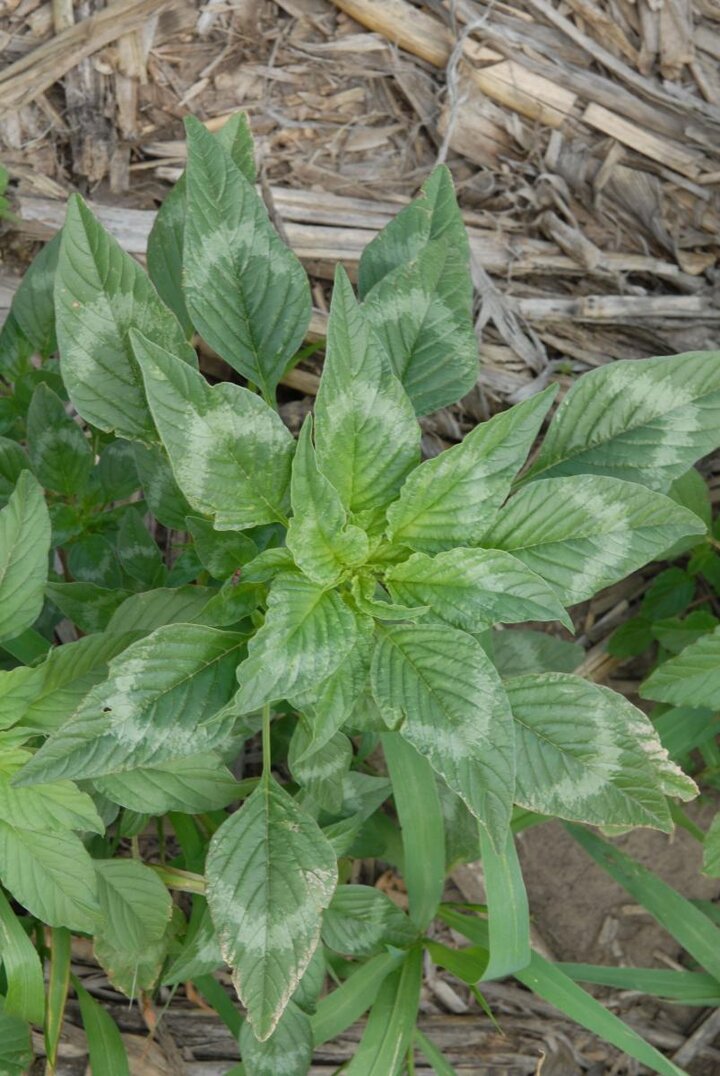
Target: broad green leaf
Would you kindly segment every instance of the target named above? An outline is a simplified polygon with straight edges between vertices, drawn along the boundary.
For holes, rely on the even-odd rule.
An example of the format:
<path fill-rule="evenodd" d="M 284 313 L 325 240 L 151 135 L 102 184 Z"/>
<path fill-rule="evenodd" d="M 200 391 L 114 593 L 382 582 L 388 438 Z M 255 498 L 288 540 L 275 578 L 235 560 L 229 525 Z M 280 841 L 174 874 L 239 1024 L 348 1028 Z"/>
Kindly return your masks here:
<path fill-rule="evenodd" d="M 287 509 L 291 459 L 294 445 L 291 435 L 277 414 L 255 394 L 238 385 L 222 382 L 211 387 L 200 374 L 151 341 L 132 333 L 133 346 L 144 376 L 149 405 L 168 454 L 178 486 L 195 510 L 212 518 L 217 529 L 241 529 L 284 520 Z"/>
<path fill-rule="evenodd" d="M 139 488 L 140 482 L 135 461 L 135 450 L 140 447 L 128 441 L 116 439 L 107 444 L 100 454 L 94 474 L 99 481 L 102 492 L 106 501 L 125 499 Z"/>
<path fill-rule="evenodd" d="M 383 982 L 390 972 L 404 960 L 404 955 L 396 951 L 379 955 L 359 965 L 339 987 L 321 999 L 316 1012 L 311 1018 L 314 1042 L 319 1045 L 338 1036 L 359 1018 L 373 1003 Z"/>
<path fill-rule="evenodd" d="M 366 616 L 383 621 L 417 620 L 430 611 L 430 605 L 402 605 L 389 599 L 385 591 L 374 577 L 355 576 L 352 580 L 351 589 L 356 606 Z"/>
<path fill-rule="evenodd" d="M 678 567 L 673 567 L 661 572 L 654 578 L 644 595 L 641 604 L 642 613 L 650 619 L 662 619 L 683 613 L 694 597 L 696 582 L 686 571 Z"/>
<path fill-rule="evenodd" d="M 445 881 L 445 843 L 444 820 L 437 783 L 430 762 L 397 733 L 385 733 L 382 737 L 383 751 L 392 785 L 394 802 L 400 824 L 403 846 L 403 876 L 408 894 L 410 918 L 418 929 L 425 931 L 433 920 L 442 897 Z"/>
<path fill-rule="evenodd" d="M 50 519 L 41 488 L 29 471 L 23 471 L 7 504 L 0 512 L 0 640 L 14 638 L 31 626 L 41 612 L 48 569 L 48 557 L 50 546 Z"/>
<path fill-rule="evenodd" d="M 572 629 L 572 624 L 550 585 L 516 558 L 499 550 L 456 548 L 431 557 L 424 553 L 415 553 L 407 560 L 389 569 L 385 578 L 391 594 L 396 600 L 410 604 L 428 605 L 439 619 L 468 632 L 480 632 L 495 622 L 510 623 L 529 621 L 559 620 Z"/>
<path fill-rule="evenodd" d="M 422 950 L 418 947 L 407 954 L 400 968 L 390 973 L 384 981 L 372 1009 L 357 1050 L 346 1070 L 348 1076 L 398 1076 L 404 1064 L 415 1026 L 420 998 L 422 971 Z"/>
<path fill-rule="evenodd" d="M 187 623 L 195 621 L 207 604 L 218 593 L 213 588 L 194 586 L 160 588 L 129 596 L 121 603 L 112 615 L 107 626 L 107 635 L 128 632 L 138 632 L 149 633 L 164 625 L 181 622 Z"/>
<path fill-rule="evenodd" d="M 193 511 L 177 484 L 167 454 L 160 444 L 147 445 L 135 444 L 133 448 L 135 465 L 147 504 L 152 513 L 161 524 L 169 529 L 184 530 L 186 517 Z"/>
<path fill-rule="evenodd" d="M 484 529 L 490 525 L 508 494 L 514 477 L 526 459 L 556 392 L 554 386 L 477 426 L 462 442 L 423 464 L 410 475 L 402 488 L 399 499 L 388 510 L 388 534 L 393 542 L 422 552 L 433 553 L 463 545 L 477 545 Z"/>
<path fill-rule="evenodd" d="M 287 533 L 287 544 L 298 567 L 313 581 L 327 585 L 335 583 L 349 566 L 361 565 L 368 557 L 369 545 L 367 536 L 359 527 L 348 525 L 347 514 L 337 491 L 319 470 L 312 441 L 312 417 L 308 415 L 301 430 L 292 466 L 291 489 L 292 516 Z"/>
<path fill-rule="evenodd" d="M 4 437 L 0 437 L 0 503 L 4 505 L 12 493 L 23 471 L 30 470 L 30 464 L 26 452 L 17 442 Z"/>
<path fill-rule="evenodd" d="M 674 654 L 680 653 L 684 648 L 720 626 L 720 620 L 707 610 L 696 609 L 683 618 L 673 617 L 659 620 L 652 624 L 651 631 L 652 637 L 658 641 L 664 649 Z"/>
<path fill-rule="evenodd" d="M 4 894 L 0 889 L 0 957 L 7 985 L 4 1007 L 5 1014 L 14 1015 L 42 1027 L 44 1019 L 45 1003 L 45 990 L 42 966 L 37 951 L 18 918 L 14 913 Z"/>
<path fill-rule="evenodd" d="M 349 769 L 353 758 L 352 744 L 346 735 L 338 732 L 321 747 L 307 755 L 307 750 L 311 743 L 312 735 L 302 717 L 297 723 L 288 749 L 288 765 L 292 775 L 299 785 L 303 786 L 315 802 L 328 812 L 335 814 L 342 808 L 343 798 L 342 778 Z"/>
<path fill-rule="evenodd" d="M 641 686 L 640 693 L 645 698 L 683 706 L 717 708 L 720 697 L 720 626 L 710 634 L 705 635 L 685 648 L 676 656 L 661 664 Z"/>
<path fill-rule="evenodd" d="M 505 977 L 527 966 L 531 959 L 530 942 L 530 924 L 528 900 L 513 834 L 508 831 L 504 848 L 496 850 L 481 827 L 480 838 L 483 871 L 488 911 L 489 960 L 481 978 L 486 981 Z"/>
<path fill-rule="evenodd" d="M 468 239 L 457 203 L 451 174 L 445 166 L 439 166 L 431 174 L 422 186 L 420 195 L 398 213 L 364 249 L 359 265 L 359 292 L 364 298 L 377 283 L 398 267 L 415 259 L 430 242 L 443 239 L 456 251 L 459 261 L 465 265 L 469 274 L 470 253 Z M 464 293 L 468 290 L 468 280 L 463 280 L 461 286 Z"/>
<path fill-rule="evenodd" d="M 183 259 L 183 289 L 191 320 L 208 344 L 237 371 L 261 388 L 266 398 L 273 399 L 276 387 L 305 336 L 311 316 L 311 299 L 308 279 L 296 255 L 282 242 L 270 224 L 263 202 L 236 164 L 198 120 L 191 116 L 186 121 L 188 148 L 186 214 Z"/>
<path fill-rule="evenodd" d="M 16 317 L 11 310 L 0 328 L 0 370 L 7 381 L 13 382 L 20 378 L 30 368 L 30 360 L 33 353 L 33 346 L 20 327 Z M 13 426 L 14 419 L 12 404 L 0 415 L 0 427 L 4 433 Z"/>
<path fill-rule="evenodd" d="M 511 810 L 514 786 L 513 728 L 510 710 L 499 676 L 476 639 L 451 627 L 417 624 L 382 628 L 372 662 L 372 688 L 387 724 L 399 727 L 399 731 L 428 761 L 487 828 L 495 845 L 503 848 Z"/>
<path fill-rule="evenodd" d="M 95 954 L 114 985 L 131 998 L 153 986 L 158 978 L 167 947 L 167 933 L 173 906 L 169 893 L 155 871 L 134 859 L 94 860 L 101 914 L 95 934 Z"/>
<path fill-rule="evenodd" d="M 601 1003 L 576 984 L 555 965 L 545 960 L 537 953 L 533 951 L 529 967 L 515 972 L 515 978 L 574 1021 L 663 1076 L 686 1076 L 682 1071 Z M 441 912 L 442 920 L 476 945 L 487 945 L 487 927 L 481 920 L 444 907 Z"/>
<path fill-rule="evenodd" d="M 515 722 L 517 761 L 516 801 L 524 807 L 540 813 L 600 825 L 628 826 L 644 824 L 670 833 L 673 827 L 666 796 L 690 799 L 697 793 L 694 783 L 669 758 L 648 718 L 618 693 L 575 676 L 561 673 L 529 674 L 504 682 Z"/>
<path fill-rule="evenodd" d="M 248 1074 L 252 1076 L 276 1076 L 281 1073 L 291 1076 L 306 1076 L 312 1062 L 313 1036 L 309 1017 L 298 1005 L 290 1001 L 271 1036 L 264 1041 L 258 1041 L 247 1021 L 242 1026 L 239 1037 L 239 1047 Z"/>
<path fill-rule="evenodd" d="M 34 1057 L 30 1027 L 23 1019 L 7 1011 L 5 1007 L 5 1001 L 0 995 L 0 1070 L 4 1076 L 24 1076 L 32 1062 Z"/>
<path fill-rule="evenodd" d="M 51 583 L 45 587 L 47 598 L 69 619 L 82 631 L 90 634 L 104 632 L 115 612 L 129 596 L 129 592 L 121 589 L 112 589 L 89 582 Z"/>
<path fill-rule="evenodd" d="M 640 483 L 663 492 L 697 460 L 718 446 L 720 434 L 720 352 L 710 350 L 644 360 L 626 360 L 609 363 L 581 377 L 563 400 L 548 431 L 539 454 L 527 477 L 587 474 L 605 475 Z"/>
<path fill-rule="evenodd" d="M 278 700 L 316 688 L 336 671 L 355 645 L 359 630 L 357 617 L 336 592 L 327 590 L 305 578 L 286 574 L 275 579 L 268 598 L 268 608 L 264 624 L 250 642 L 248 648 L 249 656 L 240 666 L 237 673 L 241 686 L 236 700 L 239 712 L 248 712 L 260 708 L 265 702 Z"/>
<path fill-rule="evenodd" d="M 93 463 L 93 452 L 80 427 L 69 417 L 61 400 L 47 385 L 41 382 L 35 390 L 28 410 L 27 421 L 28 453 L 33 470 L 40 483 L 47 489 L 70 496 L 77 496 L 85 488 Z"/>
<path fill-rule="evenodd" d="M 18 902 L 43 923 L 53 926 L 64 926 L 74 931 L 93 933 L 99 908 L 95 896 L 96 887 L 92 861 L 79 838 L 72 833 L 40 832 L 22 829 L 0 819 L 0 874 L 4 885 Z"/>
<path fill-rule="evenodd" d="M 23 749 L 6 749 L 0 761 L 0 818 L 13 826 L 28 830 L 63 833 L 69 830 L 103 833 L 105 828 L 91 797 L 71 782 L 64 780 L 43 784 L 34 788 L 14 787 L 11 782 L 13 777 L 32 756 L 31 752 Z"/>
<path fill-rule="evenodd" d="M 69 549 L 68 560 L 69 574 L 80 583 L 85 583 L 111 590 L 122 587 L 123 577 L 116 551 L 108 540 L 99 534 L 84 534 Z"/>
<path fill-rule="evenodd" d="M 473 388 L 478 374 L 478 344 L 472 319 L 472 286 L 469 272 L 467 242 L 460 249 L 447 239 L 430 241 L 413 261 L 401 265 L 390 272 L 369 291 L 363 306 L 386 351 L 391 366 L 412 401 L 417 415 L 426 414 L 458 400 Z"/>
<path fill-rule="evenodd" d="M 25 272 L 12 301 L 11 310 L 22 332 L 31 343 L 35 351 L 43 358 L 48 358 L 57 348 L 55 328 L 54 286 L 62 233 L 58 233 L 44 245 Z"/>
<path fill-rule="evenodd" d="M 711 740 L 720 732 L 720 716 L 711 709 L 696 709 L 688 707 L 672 707 L 653 719 L 657 731 L 665 748 L 673 759 L 679 759 Z"/>
<path fill-rule="evenodd" d="M 115 1076 L 130 1076 L 130 1069 L 123 1041 L 117 1026 L 114 1021 L 100 1003 L 91 996 L 76 977 L 72 975 L 72 983 L 78 1000 L 83 1027 L 87 1038 L 90 1068 L 93 1073 L 111 1073 Z"/>
<path fill-rule="evenodd" d="M 222 731 L 214 727 L 212 719 L 230 699 L 235 679 L 235 669 L 244 637 L 199 625 L 171 624 L 136 642 L 110 661 L 108 679 L 91 690 L 70 720 L 46 741 L 15 782 L 23 786 L 65 777 L 97 777 L 193 755 L 212 747 Z"/>
<path fill-rule="evenodd" d="M 607 650 L 610 655 L 621 659 L 625 659 L 639 655 L 652 646 L 654 639 L 651 622 L 641 615 L 627 620 L 616 629 L 608 640 Z"/>
<path fill-rule="evenodd" d="M 720 877 L 720 812 L 714 818 L 711 825 L 706 834 L 703 846 L 703 861 L 702 872 L 712 877 Z"/>
<path fill-rule="evenodd" d="M 197 814 L 222 808 L 238 797 L 241 787 L 217 755 L 210 752 L 167 761 L 154 766 L 147 766 L 93 780 L 95 787 L 112 801 L 130 809 L 159 816 L 169 811 Z"/>
<path fill-rule="evenodd" d="M 698 518 L 663 495 L 614 478 L 590 475 L 537 480 L 520 489 L 500 511 L 493 525 L 477 539 L 482 547 L 503 549 L 512 553 L 553 586 L 565 605 L 579 602 L 659 556 L 672 543 L 684 535 L 704 533 L 704 525 Z"/>
<path fill-rule="evenodd" d="M 233 969 L 233 980 L 256 1036 L 263 1041 L 272 1034 L 314 953 L 320 936 L 321 912 L 328 906 L 337 882 L 336 855 L 312 818 L 270 777 L 262 783 L 239 810 L 224 822 L 212 838 L 206 864 L 207 898 L 224 957 Z"/>
<path fill-rule="evenodd" d="M 699 909 L 650 870 L 619 849 L 583 827 L 567 823 L 566 828 L 583 849 L 651 915 L 656 919 L 697 962 L 720 982 L 720 929 Z"/>
<path fill-rule="evenodd" d="M 312 1014 L 316 1012 L 319 999 L 324 989 L 327 973 L 327 965 L 322 945 L 318 946 L 293 995 L 293 1002 L 299 1006 L 305 1013 Z"/>
<path fill-rule="evenodd" d="M 151 340 L 167 346 L 182 362 L 193 366 L 197 364 L 195 352 L 186 342 L 182 329 L 174 314 L 164 306 L 141 266 L 106 232 L 77 194 L 69 199 L 56 276 L 55 301 L 62 376 L 73 404 L 86 421 L 99 428 L 132 439 L 146 440 L 153 437 L 153 425 L 145 400 L 141 379 L 127 335 L 134 327 Z"/>
<path fill-rule="evenodd" d="M 0 672 L 0 727 L 7 727 L 19 722 L 30 729 L 48 731 L 55 729 L 69 717 L 90 689 L 105 678 L 109 661 L 129 645 L 137 637 L 131 633 L 109 635 L 90 635 L 71 643 L 52 648 L 45 661 L 32 667 L 19 667 L 11 671 Z"/>
<path fill-rule="evenodd" d="M 163 985 L 173 985 L 213 973 L 224 964 L 218 939 L 208 910 L 206 906 L 193 925 L 192 921 L 181 951 L 175 958 L 163 975 Z"/>
<path fill-rule="evenodd" d="M 497 631 L 492 635 L 492 650 L 493 662 L 503 678 L 538 672 L 572 672 L 581 664 L 585 655 L 583 647 L 576 643 L 569 642 L 544 632 L 526 629 Z"/>
<path fill-rule="evenodd" d="M 404 948 L 417 941 L 417 931 L 405 913 L 382 891 L 371 886 L 361 885 L 341 885 L 337 889 L 329 906 L 323 915 L 322 936 L 323 943 L 335 952 L 357 956 L 371 956 L 389 946 Z"/>
<path fill-rule="evenodd" d="M 152 586 L 162 582 L 165 574 L 161 551 L 144 524 L 140 515 L 134 510 L 128 510 L 123 516 L 118 530 L 117 543 L 118 558 L 123 569 L 129 576 L 145 586 Z"/>
<path fill-rule="evenodd" d="M 390 369 L 382 348 L 355 297 L 345 272 L 339 267 L 335 279 L 328 327 L 327 350 L 315 408 L 315 438 L 318 463 L 321 471 L 337 490 L 344 506 L 355 513 L 384 506 L 396 496 L 404 479 L 419 460 L 420 430 L 410 401 L 400 383 Z"/>
<path fill-rule="evenodd" d="M 258 553 L 257 547 L 251 538 L 242 532 L 234 531 L 216 531 L 210 522 L 199 517 L 189 516 L 186 520 L 186 524 L 194 540 L 196 553 L 204 566 L 213 578 L 223 580 L 231 576 L 241 567 L 253 559 Z"/>

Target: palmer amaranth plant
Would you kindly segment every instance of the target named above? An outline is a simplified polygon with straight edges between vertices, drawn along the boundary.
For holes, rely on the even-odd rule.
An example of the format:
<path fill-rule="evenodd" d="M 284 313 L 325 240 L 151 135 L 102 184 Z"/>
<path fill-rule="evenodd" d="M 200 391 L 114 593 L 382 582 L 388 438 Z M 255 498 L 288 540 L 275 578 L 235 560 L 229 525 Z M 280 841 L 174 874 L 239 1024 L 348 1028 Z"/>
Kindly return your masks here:
<path fill-rule="evenodd" d="M 68 983 L 71 932 L 92 936 L 96 958 L 116 989 L 149 1002 L 158 987 L 192 981 L 237 1035 L 245 1076 L 306 1074 L 314 1048 L 370 1011 L 350 1075 L 386 1076 L 411 1070 L 415 1048 L 442 1074 L 453 1070 L 416 1026 L 424 954 L 471 985 L 510 975 L 654 1071 L 681 1071 L 579 986 L 570 974 L 531 951 L 526 900 L 513 834 L 530 823 L 552 816 L 617 832 L 636 825 L 672 830 L 672 799 L 690 799 L 697 789 L 667 754 L 650 719 L 621 696 L 572 674 L 578 648 L 538 633 L 494 628 L 529 621 L 571 623 L 566 610 L 689 538 L 702 543 L 707 525 L 683 503 L 683 474 L 720 442 L 720 353 L 701 353 L 610 364 L 581 378 L 562 402 L 530 467 L 524 465 L 555 397 L 551 387 L 477 427 L 459 445 L 421 463 L 419 416 L 462 398 L 477 378 L 468 244 L 447 171 L 443 167 L 362 253 L 356 295 L 343 269 L 337 269 L 318 401 L 295 441 L 275 410 L 275 389 L 305 340 L 311 311 L 309 283 L 298 260 L 276 235 L 255 189 L 252 147 L 244 117 L 236 117 L 216 136 L 189 119 L 187 170 L 159 213 L 148 247 L 148 274 L 107 234 L 79 197 L 72 197 L 62 234 L 45 247 L 22 282 L 0 340 L 7 390 L 0 405 L 0 630 L 4 659 L 0 679 L 0 864 L 4 983 L 0 1028 L 1 1071 L 20 1074 L 31 1058 L 29 1024 L 44 1025 L 49 1071 L 54 1069 Z M 74 978 L 94 1074 L 127 1074 L 121 1038 L 106 1012 Z M 445 874 L 457 862 L 483 857 L 487 906 L 442 904 Z M 349 884 L 354 859 L 373 856 L 397 867 L 408 889 L 408 914 L 374 886 Z M 211 384 L 198 369 L 194 332 L 243 378 Z M 263 759 L 239 782 L 230 770 L 257 736 Z M 231 1005 L 213 973 L 228 964 L 243 1011 Z M 468 948 L 452 948 L 449 930 L 427 937 L 434 919 L 470 939 Z M 40 966 L 50 937 L 48 1002 Z M 157 840 L 139 839 L 154 824 Z"/>

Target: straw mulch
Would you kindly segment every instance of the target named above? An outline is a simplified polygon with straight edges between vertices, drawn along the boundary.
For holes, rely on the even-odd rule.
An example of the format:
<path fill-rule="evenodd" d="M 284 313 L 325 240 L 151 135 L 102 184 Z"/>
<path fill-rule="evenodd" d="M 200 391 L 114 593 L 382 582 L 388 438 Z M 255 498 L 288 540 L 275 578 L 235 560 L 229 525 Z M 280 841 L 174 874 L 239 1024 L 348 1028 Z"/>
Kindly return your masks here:
<path fill-rule="evenodd" d="M 720 226 L 720 0 L 128 0 L 0 0 L 0 162 L 11 172 L 15 223 L 0 235 L 0 320 L 35 244 L 61 226 L 67 193 L 80 189 L 127 249 L 142 260 L 155 209 L 184 165 L 181 118 L 191 111 L 215 130 L 237 109 L 246 109 L 258 144 L 262 190 L 274 221 L 312 275 L 315 310 L 310 337 L 324 336 L 331 273 L 338 258 L 353 272 L 363 246 L 416 190 L 435 163 L 445 161 L 453 172 L 471 239 L 482 367 L 477 387 L 461 404 L 423 420 L 426 453 L 438 452 L 484 418 L 557 379 L 566 388 L 578 374 L 612 360 L 719 346 L 720 312 L 716 299 Z M 519 988 L 492 983 L 486 994 L 502 1026 L 503 1038 L 465 991 L 428 966 L 423 995 L 424 1025 L 463 1076 L 567 1076 L 638 1071 Z M 209 1076 L 225 1072 L 237 1054 L 231 1037 L 191 991 L 176 997 L 162 1021 L 151 1007 L 127 1009 L 80 945 L 75 967 L 93 993 L 104 1000 L 126 1035 L 135 1074 Z M 705 1015 L 613 995 L 611 1005 L 694 1074 L 720 1072 L 720 1054 L 702 1029 Z M 588 652 L 582 673 L 632 693 L 642 672 L 617 668 L 606 652 L 607 636 L 632 610 L 650 577 L 636 576 L 578 610 L 577 631 Z M 317 389 L 320 358 L 289 373 L 281 412 L 296 427 Z M 85 1072 L 85 1037 L 69 1022 L 59 1075 Z M 358 1029 L 318 1052 L 314 1074 L 329 1074 L 352 1053 Z M 605 945 L 606 919 L 592 958 L 621 963 L 626 956 L 621 928 Z M 456 896 L 482 900 L 478 870 L 455 873 Z M 657 947 L 672 961 L 672 944 L 644 923 L 650 960 Z M 572 878 L 566 878 L 564 916 L 573 918 Z M 580 888 L 591 891 L 599 876 L 586 871 Z M 720 500 L 720 476 L 709 466 L 715 499 Z M 610 894 L 621 909 L 628 901 L 618 890 Z M 682 840 L 672 853 L 685 864 Z"/>

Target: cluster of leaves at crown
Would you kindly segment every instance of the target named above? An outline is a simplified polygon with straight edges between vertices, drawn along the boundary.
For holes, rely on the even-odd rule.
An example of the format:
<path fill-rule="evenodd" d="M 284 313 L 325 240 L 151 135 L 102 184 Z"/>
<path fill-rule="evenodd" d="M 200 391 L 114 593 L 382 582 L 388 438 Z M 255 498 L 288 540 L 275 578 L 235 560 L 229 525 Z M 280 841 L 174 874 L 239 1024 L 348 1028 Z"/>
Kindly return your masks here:
<path fill-rule="evenodd" d="M 0 698 L 13 699 L 5 726 L 18 749 L 4 786 L 8 797 L 54 788 L 76 797 L 74 830 L 104 826 L 77 780 L 88 781 L 96 797 L 137 811 L 200 810 L 230 802 L 234 785 L 222 764 L 257 727 L 260 709 L 288 704 L 299 713 L 288 762 L 300 792 L 293 798 L 266 770 L 255 792 L 217 829 L 206 860 L 207 895 L 213 926 L 258 1040 L 267 1040 L 281 1019 L 301 1021 L 298 998 L 337 882 L 337 855 L 347 852 L 357 831 L 336 821 L 349 818 L 350 733 L 369 732 L 408 745 L 477 821 L 497 853 L 506 847 L 513 805 L 596 825 L 672 827 L 666 796 L 691 797 L 696 788 L 669 759 L 646 716 L 625 700 L 568 672 L 565 663 L 504 668 L 502 654 L 515 633 L 490 631 L 496 625 L 558 620 L 571 626 L 565 609 L 706 529 L 673 485 L 720 440 L 720 355 L 707 353 L 614 364 L 583 377 L 560 405 L 533 465 L 518 478 L 556 393 L 550 388 L 474 429 L 460 444 L 421 464 L 419 416 L 460 398 L 475 384 L 477 360 L 471 310 L 468 243 L 446 170 L 433 172 L 420 195 L 366 249 L 359 265 L 360 302 L 342 269 L 335 278 L 323 374 L 316 404 L 296 443 L 273 408 L 275 389 L 306 335 L 310 313 L 309 284 L 300 264 L 274 233 L 255 190 L 251 148 L 244 122 L 237 118 L 216 138 L 190 120 L 188 170 L 159 214 L 147 252 L 150 278 L 114 243 L 79 198 L 72 199 L 61 239 L 42 253 L 56 294 L 47 326 L 28 325 L 26 291 L 13 314 L 21 330 L 42 334 L 44 354 L 52 353 L 56 329 L 63 385 L 78 413 L 101 439 L 112 433 L 130 442 L 148 504 L 165 525 L 190 531 L 201 564 L 220 585 L 172 590 L 150 581 L 98 624 L 106 630 L 51 654 L 44 666 L 5 673 Z M 4 564 L 0 634 L 10 640 L 36 621 L 46 591 L 61 609 L 71 609 L 73 584 L 46 583 L 50 524 L 37 479 L 25 472 L 0 517 Z M 80 869 L 60 902 L 25 889 L 18 864 L 32 843 L 0 823 L 0 872 L 15 897 L 47 922 L 93 932 L 110 896 L 128 881 L 107 871 L 100 887 L 68 831 L 64 852 Z M 90 671 L 66 712 L 42 719 L 42 699 L 63 674 L 61 654 L 75 647 Z M 253 387 L 205 381 L 189 340 L 194 330 Z M 151 974 L 170 913 L 153 879 L 144 884 L 153 927 L 141 934 Z M 68 491 L 93 465 L 76 443 L 69 478 L 49 473 L 48 457 L 36 450 L 46 488 Z M 63 419 L 43 389 L 35 426 Z M 122 943 L 105 928 L 99 948 L 117 965 Z M 31 757 L 24 745 L 49 732 Z M 133 522 L 125 540 L 144 544 Z M 389 794 L 387 782 L 364 816 Z"/>

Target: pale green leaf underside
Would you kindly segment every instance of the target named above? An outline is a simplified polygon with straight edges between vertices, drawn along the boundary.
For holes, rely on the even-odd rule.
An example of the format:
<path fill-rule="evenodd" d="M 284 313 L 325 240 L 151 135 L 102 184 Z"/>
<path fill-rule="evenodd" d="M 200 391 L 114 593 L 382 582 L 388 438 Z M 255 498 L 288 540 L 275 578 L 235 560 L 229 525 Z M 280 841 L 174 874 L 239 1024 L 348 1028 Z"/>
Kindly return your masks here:
<path fill-rule="evenodd" d="M 284 520 L 287 509 L 293 439 L 277 414 L 255 394 L 238 385 L 222 382 L 210 387 L 201 374 L 181 363 L 171 354 L 148 340 L 133 334 L 135 353 L 143 372 L 149 405 L 168 454 L 177 484 L 193 508 L 204 515 L 210 516 L 218 529 L 240 529 Z"/>
<path fill-rule="evenodd" d="M 105 230 L 78 196 L 72 196 L 69 202 L 58 265 L 55 292 L 58 343 L 61 357 L 61 373 L 72 402 L 84 419 L 101 429 L 132 439 L 145 440 L 153 436 L 152 420 L 147 407 L 140 374 L 127 336 L 132 327 L 151 340 L 166 346 L 181 360 L 191 366 L 197 366 L 196 354 L 186 341 L 182 329 L 174 314 L 164 306 L 143 269 Z"/>
<path fill-rule="evenodd" d="M 291 499 L 293 514 L 289 524 L 286 542 L 298 567 L 311 579 L 318 583 L 327 584 L 335 583 L 347 567 L 363 563 L 367 558 L 369 550 L 368 537 L 359 527 L 348 525 L 347 514 L 337 491 L 319 470 L 312 441 L 312 417 L 308 416 L 301 430 L 292 466 Z"/>
<path fill-rule="evenodd" d="M 419 461 L 420 430 L 410 401 L 400 383 L 391 370 L 378 340 L 369 326 L 363 308 L 358 305 L 346 274 L 340 268 L 336 275 L 328 327 L 327 350 L 315 410 L 315 440 L 319 467 L 338 492 L 345 507 L 356 513 L 385 505 L 394 498 L 407 474 Z"/>
<path fill-rule="evenodd" d="M 0 640 L 15 637 L 32 625 L 42 609 L 45 585 L 47 578 L 51 531 L 49 514 L 40 485 L 29 471 L 23 471 L 7 504 L 0 512 Z"/>
<path fill-rule="evenodd" d="M 641 686 L 641 694 L 646 698 L 682 706 L 718 708 L 720 701 L 720 627 L 687 646 L 676 656 L 662 663 Z"/>
<path fill-rule="evenodd" d="M 482 537 L 480 544 L 485 547 L 503 549 L 512 553 L 553 586 L 564 605 L 579 602 L 659 556 L 678 539 L 686 535 L 703 533 L 706 527 L 698 518 L 666 497 L 635 484 L 603 476 L 584 475 L 539 480 L 521 488 L 500 511 L 494 524 Z"/>
<path fill-rule="evenodd" d="M 307 276 L 295 254 L 280 239 L 270 224 L 263 202 L 236 164 L 197 119 L 189 117 L 186 124 L 188 137 L 187 196 L 183 262 L 183 284 L 189 315 L 203 337 L 228 363 L 263 390 L 264 395 L 270 399 L 289 362 L 303 340 L 311 316 L 311 298 Z"/>
<path fill-rule="evenodd" d="M 310 690 L 315 691 L 342 663 L 355 645 L 358 633 L 357 617 L 336 592 L 329 590 L 303 577 L 284 574 L 276 579 L 270 591 L 265 622 L 249 644 L 249 656 L 237 670 L 241 687 L 235 702 L 240 713 L 257 709 L 266 702 L 287 698 Z"/>
<path fill-rule="evenodd" d="M 600 474 L 642 483 L 663 492 L 695 462 L 720 444 L 720 352 L 714 350 L 641 360 L 618 361 L 589 372 L 577 381 L 559 407 L 528 477 L 579 474 Z"/>
<path fill-rule="evenodd" d="M 499 550 L 456 548 L 431 557 L 423 553 L 415 553 L 406 561 L 390 569 L 385 578 L 393 598 L 408 604 L 427 604 L 437 617 L 456 627 L 469 632 L 480 632 L 493 623 L 514 623 L 528 621 L 560 620 L 572 628 L 565 611 L 552 587 L 516 557 Z"/>
<path fill-rule="evenodd" d="M 57 778 L 102 776 L 197 753 L 212 747 L 221 733 L 211 720 L 230 700 L 235 680 L 235 669 L 245 637 L 203 626 L 171 624 L 136 642 L 111 661 L 107 680 L 93 688 L 67 723 L 46 741 L 19 777 L 17 784 L 37 784 Z"/>
<path fill-rule="evenodd" d="M 206 866 L 208 902 L 224 956 L 232 968 L 234 982 L 256 1036 L 263 1041 L 272 1033 L 311 959 L 319 941 L 322 910 L 328 906 L 338 880 L 335 854 L 317 825 L 274 780 L 263 781 L 243 806 L 218 829 L 211 843 Z"/>
<path fill-rule="evenodd" d="M 392 541 L 422 552 L 432 553 L 462 545 L 476 545 L 483 532 L 491 523 L 510 490 L 511 482 L 525 460 L 556 391 L 552 386 L 543 392 L 478 426 L 467 435 L 462 443 L 425 462 L 411 473 L 401 490 L 400 497 L 388 510 L 388 533 Z"/>
<path fill-rule="evenodd" d="M 599 825 L 650 826 L 670 833 L 673 824 L 665 796 L 691 799 L 697 791 L 693 782 L 672 763 L 648 717 L 616 692 L 569 674 L 547 673 L 517 677 L 504 682 L 515 721 L 517 760 L 516 802 L 538 813 Z"/>
<path fill-rule="evenodd" d="M 403 624 L 383 629 L 372 662 L 372 691 L 388 725 L 400 725 L 399 731 L 428 761 L 482 822 L 499 848 L 503 846 L 511 808 L 514 786 L 513 730 L 511 713 L 498 674 L 475 638 L 448 626 Z"/>

